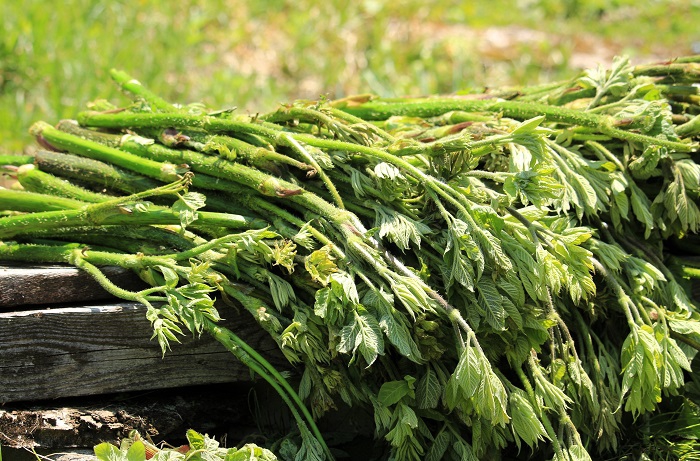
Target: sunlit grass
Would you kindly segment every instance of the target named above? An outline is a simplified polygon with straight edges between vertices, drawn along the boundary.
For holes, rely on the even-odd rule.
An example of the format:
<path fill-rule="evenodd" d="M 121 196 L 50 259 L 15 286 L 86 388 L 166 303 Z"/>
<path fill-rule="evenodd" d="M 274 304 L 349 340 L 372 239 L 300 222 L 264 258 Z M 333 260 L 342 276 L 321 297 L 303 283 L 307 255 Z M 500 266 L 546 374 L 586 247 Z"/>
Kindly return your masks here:
<path fill-rule="evenodd" d="M 19 150 L 30 141 L 26 129 L 39 118 L 52 122 L 74 116 L 91 99 L 102 98 L 117 99 L 117 91 L 108 78 L 107 69 L 114 67 L 126 70 L 167 99 L 180 102 L 200 101 L 215 107 L 236 106 L 245 111 L 263 111 L 295 98 L 340 97 L 348 94 L 372 92 L 385 96 L 452 92 L 465 89 L 531 83 L 572 77 L 579 67 L 608 59 L 619 52 L 640 56 L 666 56 L 690 53 L 693 41 L 700 41 L 696 28 L 700 20 L 700 7 L 695 1 L 596 1 L 562 2 L 551 0 L 497 0 L 468 2 L 382 1 L 346 2 L 341 0 L 281 2 L 225 0 L 139 1 L 74 0 L 61 2 L 0 0 L 0 150 Z"/>

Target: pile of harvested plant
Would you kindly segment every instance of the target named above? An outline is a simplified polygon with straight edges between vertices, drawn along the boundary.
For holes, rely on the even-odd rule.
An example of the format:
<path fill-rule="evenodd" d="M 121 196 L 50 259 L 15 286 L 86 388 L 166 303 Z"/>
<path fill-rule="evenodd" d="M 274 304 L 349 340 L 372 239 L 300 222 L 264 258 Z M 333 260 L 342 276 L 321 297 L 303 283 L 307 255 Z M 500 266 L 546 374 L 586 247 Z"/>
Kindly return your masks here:
<path fill-rule="evenodd" d="M 329 460 L 346 456 L 317 421 L 329 413 L 365 411 L 373 416 L 373 427 L 348 427 L 344 442 L 365 431 L 377 440 L 367 459 L 418 460 L 521 459 L 687 459 L 700 448 L 700 375 L 693 364 L 700 346 L 700 316 L 691 281 L 700 277 L 700 155 L 700 57 L 635 67 L 617 58 L 610 69 L 587 70 L 574 80 L 530 87 L 493 89 L 481 94 L 391 100 L 360 96 L 340 100 L 297 101 L 265 115 L 170 104 L 120 71 L 111 76 L 135 100 L 123 108 L 98 99 L 74 120 L 35 124 L 31 130 L 43 148 L 31 156 L 1 156 L 0 164 L 19 181 L 22 190 L 0 189 L 0 260 L 70 263 L 90 273 L 114 296 L 143 303 L 164 353 L 184 334 L 211 334 L 281 395 L 297 424 L 293 432 L 262 447 L 218 448 L 212 440 L 191 432 L 193 449 L 224 459 Z M 294 367 L 283 374 L 217 320 L 238 315 L 252 315 Z M 106 265 L 133 268 L 151 287 L 135 293 L 115 286 L 99 269 Z M 179 451 L 161 450 L 157 458 L 185 459 Z M 117 456 L 118 448 L 100 446 L 101 457 Z"/>

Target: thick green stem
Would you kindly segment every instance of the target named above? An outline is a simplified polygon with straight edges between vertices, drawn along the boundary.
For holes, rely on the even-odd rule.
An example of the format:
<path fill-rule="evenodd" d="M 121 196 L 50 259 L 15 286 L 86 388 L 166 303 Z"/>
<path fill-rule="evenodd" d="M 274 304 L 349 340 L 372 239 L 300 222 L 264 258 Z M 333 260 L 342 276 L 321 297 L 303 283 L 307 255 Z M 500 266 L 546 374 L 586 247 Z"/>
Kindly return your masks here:
<path fill-rule="evenodd" d="M 88 226 L 125 225 L 180 225 L 180 213 L 167 209 L 150 209 L 142 210 L 137 207 L 128 208 L 120 204 L 101 203 L 87 206 L 77 209 L 66 209 L 11 216 L 0 218 L 0 239 L 6 239 L 21 234 L 38 230 Z M 196 212 L 197 218 L 193 224 L 197 226 L 220 227 L 231 229 L 248 229 L 252 227 L 264 227 L 265 223 L 239 215 L 207 212 Z"/>
<path fill-rule="evenodd" d="M 72 209 L 78 209 L 86 205 L 87 203 L 73 199 L 53 196 L 31 192 L 6 189 L 0 188 L 0 210 L 6 210 L 26 212 L 33 212 L 54 211 Z M 1 221 L 6 218 L 0 218 Z"/>
<path fill-rule="evenodd" d="M 683 275 L 690 278 L 696 278 L 700 279 L 700 268 L 690 267 L 685 266 L 687 267 L 683 267 Z"/>
<path fill-rule="evenodd" d="M 119 84 L 122 89 L 144 100 L 152 108 L 162 112 L 177 112 L 178 109 L 146 88 L 138 81 L 134 79 L 125 72 L 117 69 L 111 69 L 110 74 L 113 80 Z"/>
<path fill-rule="evenodd" d="M 335 186 L 326 173 L 303 145 L 293 138 L 291 134 L 287 134 L 281 137 L 289 147 L 308 163 L 313 166 L 320 178 L 328 190 L 336 206 L 342 209 L 344 206 L 343 201 L 338 192 Z"/>
<path fill-rule="evenodd" d="M 413 116 L 427 118 L 441 115 L 456 110 L 472 112 L 477 111 L 485 111 L 504 114 L 503 116 L 520 120 L 525 120 L 544 115 L 548 122 L 555 122 L 583 126 L 595 129 L 602 133 L 621 139 L 648 144 L 663 146 L 681 152 L 690 152 L 698 147 L 694 144 L 670 141 L 619 129 L 614 126 L 614 118 L 607 116 L 599 115 L 562 107 L 519 101 L 484 100 L 454 97 L 450 98 L 428 98 L 393 100 L 389 99 L 378 99 L 359 105 L 338 107 L 352 114 L 367 120 L 382 120 L 394 115 Z"/>
<path fill-rule="evenodd" d="M 287 165 L 307 172 L 307 176 L 313 176 L 316 171 L 312 165 L 297 160 L 281 153 L 260 147 L 254 146 L 242 140 L 228 136 L 216 135 L 206 135 L 199 138 L 205 143 L 201 147 L 203 151 L 209 152 L 216 150 L 216 146 L 223 146 L 231 152 L 231 155 L 244 160 L 253 166 L 271 171 L 280 169 L 277 165 Z M 227 159 L 227 154 L 222 156 Z"/>
<path fill-rule="evenodd" d="M 700 115 L 697 115 L 691 119 L 687 122 L 677 127 L 676 128 L 676 133 L 678 136 L 683 138 L 688 137 L 696 136 L 700 135 Z"/>
<path fill-rule="evenodd" d="M 17 177 L 18 181 L 27 191 L 60 197 L 64 197 L 91 203 L 97 203 L 106 201 L 113 198 L 107 195 L 96 193 L 81 187 L 75 185 L 68 181 L 56 177 L 48 173 L 41 171 L 31 164 L 27 164 L 20 167 L 17 171 Z"/>
<path fill-rule="evenodd" d="M 35 136 L 41 136 L 57 148 L 63 149 L 82 156 L 113 164 L 133 171 L 137 171 L 147 176 L 166 182 L 172 182 L 178 179 L 178 172 L 175 165 L 164 165 L 158 162 L 146 159 L 73 135 L 61 131 L 44 122 L 36 122 L 29 131 Z"/>
<path fill-rule="evenodd" d="M 162 182 L 114 166 L 100 161 L 75 155 L 40 150 L 35 155 L 35 164 L 43 171 L 62 177 L 89 183 L 107 189 L 131 194 L 158 187 Z"/>
<path fill-rule="evenodd" d="M 5 165 L 9 165 L 20 166 L 25 164 L 29 164 L 33 163 L 34 159 L 32 156 L 18 155 L 10 155 L 0 154 L 0 167 Z"/>

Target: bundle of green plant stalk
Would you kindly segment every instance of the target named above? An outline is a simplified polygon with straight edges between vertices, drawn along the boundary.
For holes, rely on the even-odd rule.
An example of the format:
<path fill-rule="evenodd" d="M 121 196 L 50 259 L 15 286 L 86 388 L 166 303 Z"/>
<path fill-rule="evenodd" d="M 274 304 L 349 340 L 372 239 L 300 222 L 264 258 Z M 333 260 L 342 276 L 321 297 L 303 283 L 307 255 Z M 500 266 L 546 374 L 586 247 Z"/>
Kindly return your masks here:
<path fill-rule="evenodd" d="M 172 106 L 120 71 L 111 75 L 135 100 L 124 108 L 97 100 L 74 121 L 35 124 L 32 131 L 44 148 L 31 157 L 0 157 L 25 190 L 0 190 L 0 260 L 66 262 L 88 271 L 116 296 L 143 303 L 164 352 L 185 331 L 210 333 L 280 393 L 298 424 L 293 433 L 270 446 L 280 459 L 328 459 L 344 457 L 316 422 L 327 413 L 372 414 L 373 427 L 349 428 L 345 438 L 370 434 L 378 441 L 368 459 L 422 460 L 631 458 L 688 459 L 699 449 L 700 376 L 691 364 L 700 346 L 700 319 L 691 281 L 700 277 L 700 163 L 697 151 L 700 134 L 700 59 L 691 57 L 653 65 L 631 66 L 626 59 L 615 59 L 611 69 L 588 70 L 572 81 L 444 97 L 387 100 L 363 96 L 334 101 L 298 101 L 271 113 L 250 115 L 231 110 L 211 111 L 202 105 Z M 251 314 L 294 367 L 282 374 L 232 332 L 216 324 L 219 318 Z M 117 265 L 135 270 L 152 287 L 138 293 L 117 288 L 99 271 L 101 265 Z"/>

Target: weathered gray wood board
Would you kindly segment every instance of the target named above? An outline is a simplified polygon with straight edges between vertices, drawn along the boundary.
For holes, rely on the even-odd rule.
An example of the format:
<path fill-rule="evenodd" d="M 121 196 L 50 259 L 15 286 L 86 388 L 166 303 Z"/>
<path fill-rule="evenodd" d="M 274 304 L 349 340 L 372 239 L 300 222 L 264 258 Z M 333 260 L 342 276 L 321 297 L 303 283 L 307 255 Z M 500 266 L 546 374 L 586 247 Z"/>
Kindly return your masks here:
<path fill-rule="evenodd" d="M 67 266 L 34 266 L 1 264 L 0 269 L 0 310 L 8 311 L 8 307 L 14 306 L 96 301 L 111 299 L 111 295 L 102 289 L 96 281 L 86 273 L 76 268 Z M 130 271 L 115 267 L 107 267 L 102 270 L 114 283 L 124 288 L 131 288 L 143 285 L 135 274 Z"/>
<path fill-rule="evenodd" d="M 182 344 L 172 343 L 172 350 L 163 357 L 157 341 L 151 341 L 152 330 L 143 306 L 137 304 L 112 302 L 93 305 L 76 303 L 67 308 L 64 304 L 51 308 L 40 304 L 52 302 L 64 302 L 77 296 L 87 282 L 65 283 L 60 296 L 47 294 L 53 284 L 60 285 L 65 270 L 61 268 L 33 268 L 28 275 L 14 271 L 0 272 L 0 290 L 9 286 L 24 292 L 22 302 L 32 304 L 31 310 L 7 307 L 0 300 L 0 403 L 173 387 L 250 380 L 250 371 L 218 343 L 205 335 L 200 338 L 182 337 Z M 223 323 L 265 356 L 274 364 L 284 365 L 277 347 L 246 312 L 223 307 L 220 312 L 226 319 Z M 7 296 L 1 299 L 19 300 L 16 296 Z"/>

